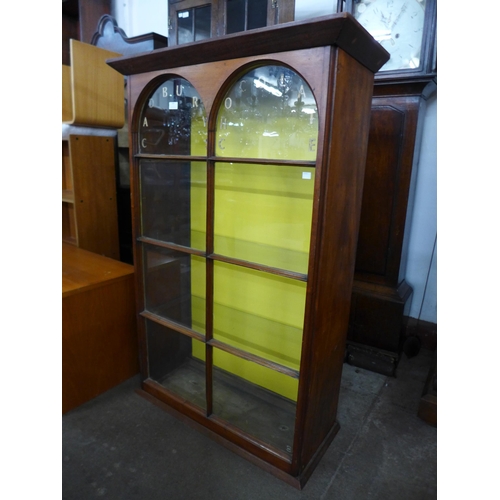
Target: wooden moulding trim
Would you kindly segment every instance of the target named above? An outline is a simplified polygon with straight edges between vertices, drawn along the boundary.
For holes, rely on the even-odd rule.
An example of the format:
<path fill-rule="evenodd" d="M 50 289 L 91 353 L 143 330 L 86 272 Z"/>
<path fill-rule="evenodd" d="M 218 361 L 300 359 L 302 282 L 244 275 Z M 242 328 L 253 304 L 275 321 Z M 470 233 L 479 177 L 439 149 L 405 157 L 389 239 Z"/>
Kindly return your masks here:
<path fill-rule="evenodd" d="M 110 24 L 113 32 L 113 36 L 119 36 L 123 42 L 127 44 L 140 44 L 144 42 L 153 41 L 155 46 L 157 45 L 165 48 L 168 44 L 168 38 L 153 32 L 132 37 L 128 37 L 122 29 L 118 25 L 116 20 L 110 14 L 103 14 L 98 22 L 97 30 L 93 35 L 89 44 L 97 46 L 101 38 L 105 39 L 110 37 L 105 34 L 106 24 Z"/>
<path fill-rule="evenodd" d="M 359 280 L 354 279 L 352 290 L 356 293 L 367 296 L 371 296 L 377 298 L 382 298 L 391 302 L 400 303 L 405 304 L 412 293 L 412 289 L 404 279 L 397 287 L 385 285 L 380 285 Z"/>
<path fill-rule="evenodd" d="M 328 448 L 333 440 L 340 429 L 340 424 L 336 421 L 335 423 L 316 452 L 312 458 L 298 477 L 301 489 L 303 488 Z"/>
<path fill-rule="evenodd" d="M 244 57 L 324 46 L 338 46 L 374 73 L 378 71 L 390 57 L 388 52 L 348 13 L 340 13 L 300 22 L 292 22 L 238 33 L 156 50 L 135 56 L 108 59 L 107 63 L 123 75 L 130 75 L 184 66 Z"/>
<path fill-rule="evenodd" d="M 405 79 L 389 81 L 383 81 L 375 82 L 373 94 L 373 98 L 380 97 L 405 97 L 412 96 L 421 97 L 425 99 L 429 97 L 435 92 L 437 87 L 435 79 L 428 77 L 424 77 L 417 80 L 405 80 Z"/>

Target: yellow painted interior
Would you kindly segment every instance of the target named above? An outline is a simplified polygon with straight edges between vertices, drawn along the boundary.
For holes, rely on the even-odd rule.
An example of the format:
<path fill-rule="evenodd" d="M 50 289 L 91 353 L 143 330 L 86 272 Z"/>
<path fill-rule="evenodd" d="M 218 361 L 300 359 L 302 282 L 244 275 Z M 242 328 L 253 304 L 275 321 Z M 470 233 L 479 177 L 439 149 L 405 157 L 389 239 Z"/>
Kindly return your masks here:
<path fill-rule="evenodd" d="M 314 168 L 306 167 L 244 164 L 218 162 L 216 166 L 214 227 L 214 253 L 306 274 L 307 272 L 313 202 Z M 298 371 L 300 363 L 306 287 L 304 282 L 220 262 L 214 262 L 214 339 Z M 310 119 L 273 118 L 269 120 L 246 118 L 244 127 L 221 128 L 216 134 L 218 156 L 316 160 L 317 123 Z M 214 348 L 214 365 L 267 389 L 295 401 L 297 397 L 298 380 Z M 191 182 L 191 235 L 193 248 L 205 248 L 206 206 L 206 172 L 193 163 Z M 191 260 L 192 316 L 197 332 L 204 323 L 205 291 L 205 268 L 202 258 L 193 256 Z M 203 132 L 198 121 L 192 128 L 192 155 L 204 154 Z M 205 345 L 197 342 L 193 344 L 193 356 L 205 360 Z M 234 118 L 228 115 L 235 110 L 227 110 L 222 105 L 217 124 L 222 116 L 227 123 Z"/>

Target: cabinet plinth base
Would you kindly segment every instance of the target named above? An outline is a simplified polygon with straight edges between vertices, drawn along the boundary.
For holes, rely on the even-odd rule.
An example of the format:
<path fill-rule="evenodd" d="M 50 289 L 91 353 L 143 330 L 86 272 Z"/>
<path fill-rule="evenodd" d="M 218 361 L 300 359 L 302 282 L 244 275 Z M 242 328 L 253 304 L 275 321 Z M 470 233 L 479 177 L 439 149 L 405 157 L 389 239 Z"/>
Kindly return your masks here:
<path fill-rule="evenodd" d="M 347 340 L 348 349 L 346 354 L 349 364 L 377 372 L 394 376 L 397 364 L 402 347 L 405 322 L 405 310 L 412 293 L 412 289 L 404 280 L 397 288 L 367 283 L 355 280 L 353 288 L 349 326 Z"/>
<path fill-rule="evenodd" d="M 192 419 L 156 397 L 150 394 L 145 389 L 136 389 L 136 393 L 194 429 L 210 438 L 221 445 L 281 480 L 300 490 L 304 487 L 322 457 L 340 429 L 340 424 L 336 422 L 320 447 L 309 463 L 298 476 L 293 476 L 279 468 L 247 451 L 239 445 L 235 444 L 218 433 L 198 422 Z"/>

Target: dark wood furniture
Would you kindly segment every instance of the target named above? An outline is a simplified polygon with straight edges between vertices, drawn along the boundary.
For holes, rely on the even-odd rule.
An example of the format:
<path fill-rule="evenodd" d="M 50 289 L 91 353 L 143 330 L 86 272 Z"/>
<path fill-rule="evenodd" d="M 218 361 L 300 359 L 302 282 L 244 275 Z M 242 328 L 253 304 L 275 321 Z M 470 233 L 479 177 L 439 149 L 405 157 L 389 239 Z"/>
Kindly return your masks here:
<path fill-rule="evenodd" d="M 389 375 L 394 375 L 406 337 L 409 310 L 413 291 L 406 279 L 406 265 L 408 253 L 408 230 L 412 215 L 413 200 L 424 116 L 428 98 L 435 93 L 437 76 L 435 35 L 436 31 L 436 0 L 421 0 L 420 4 L 425 7 L 421 37 L 420 63 L 416 66 L 379 71 L 375 76 L 372 110 L 359 236 L 347 347 L 346 359 L 351 364 Z M 346 10 L 354 13 L 363 0 L 348 0 L 345 6 Z M 398 4 L 404 15 L 412 14 L 410 4 L 399 1 L 392 4 Z"/>
<path fill-rule="evenodd" d="M 406 322 L 411 302 L 412 288 L 405 280 L 408 239 L 407 223 L 411 220 L 416 171 L 423 119 L 427 99 L 435 89 L 434 81 L 430 78 L 417 82 L 375 84 L 372 105 L 372 114 L 358 246 L 348 339 L 347 360 L 352 364 L 390 375 L 394 375 L 405 338 Z"/>
<path fill-rule="evenodd" d="M 355 0 L 339 0 L 334 8 L 352 13 L 374 30 L 373 34 L 391 48 L 404 41 L 409 45 L 417 41 L 412 32 L 421 33 L 421 47 L 418 53 L 419 63 L 405 68 L 406 63 L 390 65 L 376 74 L 361 218 L 346 359 L 351 364 L 389 375 L 394 375 L 405 340 L 416 333 L 408 317 L 413 291 L 406 279 L 406 265 L 408 250 L 408 223 L 411 219 L 411 211 L 421 133 L 427 100 L 436 91 L 436 0 L 396 0 L 392 2 Z M 245 1 L 231 2 L 224 0 L 169 0 L 169 25 L 170 45 L 211 37 L 222 36 L 236 25 L 242 30 L 248 28 L 248 24 L 228 21 L 232 13 L 230 3 L 244 5 Z M 267 17 L 259 22 L 269 26 L 294 20 L 294 2 L 289 0 L 272 1 L 262 0 L 255 9 L 267 10 Z M 380 29 L 390 30 L 393 24 L 392 42 Z M 379 8 L 379 13 L 366 19 L 367 11 Z M 431 346 L 435 339 L 429 343 L 419 334 L 422 344 Z M 400 57 L 405 48 L 394 53 L 394 58 Z M 179 30 L 186 30 L 180 38 Z"/>
<path fill-rule="evenodd" d="M 95 397 L 138 373 L 139 369 L 135 310 L 134 271 L 133 266 L 63 243 L 62 248 L 62 410 L 63 414 Z"/>
<path fill-rule="evenodd" d="M 433 426 L 437 426 L 437 358 L 435 358 L 432 365 L 429 370 L 428 376 L 421 397 L 418 410 L 418 417 Z"/>
<path fill-rule="evenodd" d="M 109 15 L 111 12 L 111 0 L 63 0 L 62 5 L 62 64 L 70 65 L 70 55 L 69 40 L 74 39 L 86 43 L 90 43 L 92 37 L 99 19 L 104 15 Z"/>
<path fill-rule="evenodd" d="M 293 21 L 294 13 L 294 2 L 290 0 L 232 0 L 169 0 L 169 16 L 168 25 L 170 46 L 197 41 L 229 34 L 278 24 Z"/>
<path fill-rule="evenodd" d="M 298 488 L 302 487 L 340 427 L 336 418 L 349 312 L 373 86 L 373 75 L 389 56 L 349 14 L 323 17 L 315 22 L 292 23 L 157 50 L 147 54 L 110 60 L 108 64 L 129 77 L 130 141 L 132 153 L 132 197 L 142 390 L 143 395 L 197 423 L 223 444 Z"/>

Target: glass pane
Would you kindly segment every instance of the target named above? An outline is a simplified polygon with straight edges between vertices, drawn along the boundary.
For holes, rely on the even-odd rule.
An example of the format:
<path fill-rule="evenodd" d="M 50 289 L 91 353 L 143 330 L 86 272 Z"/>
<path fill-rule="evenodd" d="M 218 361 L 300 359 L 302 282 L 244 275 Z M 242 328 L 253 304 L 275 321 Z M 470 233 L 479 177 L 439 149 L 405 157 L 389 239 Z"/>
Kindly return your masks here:
<path fill-rule="evenodd" d="M 218 254 L 301 273 L 307 274 L 312 214 L 315 169 L 284 166 L 217 163 L 215 181 L 214 251 Z"/>
<path fill-rule="evenodd" d="M 162 385 L 173 393 L 201 408 L 206 409 L 205 345 L 201 342 L 181 334 L 154 322 L 148 320 L 146 324 L 149 368 L 149 377 Z"/>
<path fill-rule="evenodd" d="M 252 0 L 249 2 L 247 14 L 248 18 L 247 25 L 247 30 L 263 27 L 267 25 L 267 4 L 268 0 Z"/>
<path fill-rule="evenodd" d="M 210 38 L 211 34 L 211 5 L 207 5 L 195 9 L 195 41 L 202 40 Z"/>
<path fill-rule="evenodd" d="M 279 364 L 299 371 L 300 363 L 306 289 L 306 283 L 299 281 L 220 262 L 214 262 L 214 309 L 213 318 L 214 338 L 225 343 Z M 273 380 L 263 381 L 258 382 L 263 386 L 290 399 L 295 399 L 295 385 L 276 385 Z M 238 372 L 237 367 L 233 373 L 246 378 L 245 374 Z M 290 382 L 286 376 L 287 384 Z"/>
<path fill-rule="evenodd" d="M 239 32 L 245 30 L 245 20 L 246 0 L 227 0 L 226 5 L 226 33 L 229 34 Z"/>
<path fill-rule="evenodd" d="M 177 12 L 177 32 L 178 44 L 188 43 L 194 41 L 193 32 L 192 9 Z"/>
<path fill-rule="evenodd" d="M 139 124 L 139 152 L 146 154 L 206 155 L 207 123 L 205 108 L 199 94 L 187 80 L 180 78 L 170 78 L 159 85 L 147 100 L 143 108 Z"/>
<path fill-rule="evenodd" d="M 140 164 L 142 235 L 148 237 L 201 250 L 205 249 L 206 207 L 206 164 L 201 162 L 186 162 L 146 160 L 142 159 Z"/>
<path fill-rule="evenodd" d="M 419 68 L 420 62 L 426 4 L 426 0 L 414 0 L 410 2 L 406 0 L 353 0 L 353 15 L 367 30 L 391 55 L 389 60 L 379 71 Z"/>
<path fill-rule="evenodd" d="M 144 245 L 144 268 L 145 310 L 194 330 L 199 333 L 205 334 L 205 287 L 206 279 L 204 258 L 150 245 Z"/>
<path fill-rule="evenodd" d="M 216 154 L 225 157 L 237 157 L 306 160 L 315 161 L 318 135 L 318 114 L 315 98 L 308 84 L 292 70 L 283 66 L 264 66 L 252 70 L 239 79 L 225 95 L 217 117 L 217 137 Z"/>
<path fill-rule="evenodd" d="M 215 368 L 213 374 L 213 413 L 217 416 L 255 437 L 291 455 L 293 443 L 294 428 L 296 405 L 294 401 L 284 397 L 271 390 L 264 388 L 271 380 L 276 385 L 289 385 L 295 401 L 298 387 L 298 381 L 282 374 L 214 348 L 213 355 Z"/>

